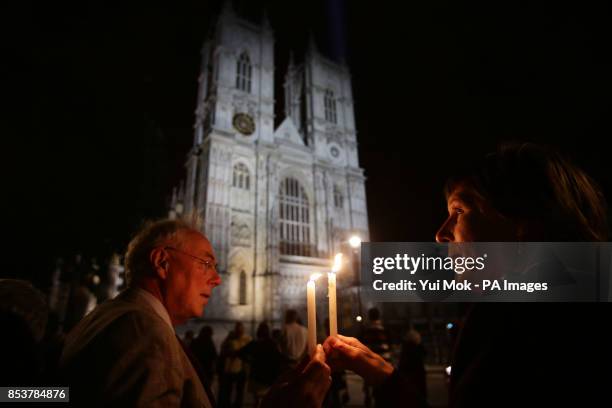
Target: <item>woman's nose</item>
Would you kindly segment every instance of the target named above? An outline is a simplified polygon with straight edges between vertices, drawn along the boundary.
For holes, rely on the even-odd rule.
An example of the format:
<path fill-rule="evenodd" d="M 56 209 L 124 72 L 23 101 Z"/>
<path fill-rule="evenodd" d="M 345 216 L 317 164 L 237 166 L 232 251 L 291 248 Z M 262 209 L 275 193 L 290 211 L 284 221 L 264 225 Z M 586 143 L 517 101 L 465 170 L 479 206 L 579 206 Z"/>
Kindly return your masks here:
<path fill-rule="evenodd" d="M 440 243 L 449 242 L 454 242 L 454 237 L 452 231 L 452 227 L 453 223 L 452 216 L 449 216 L 436 233 L 435 238 L 436 242 Z"/>

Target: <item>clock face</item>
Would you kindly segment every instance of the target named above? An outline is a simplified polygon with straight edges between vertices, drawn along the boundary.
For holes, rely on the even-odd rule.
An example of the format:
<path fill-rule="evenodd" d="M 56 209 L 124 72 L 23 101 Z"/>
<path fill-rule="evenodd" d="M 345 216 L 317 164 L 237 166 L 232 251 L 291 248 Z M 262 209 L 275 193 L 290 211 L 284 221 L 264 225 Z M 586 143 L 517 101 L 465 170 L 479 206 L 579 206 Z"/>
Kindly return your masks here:
<path fill-rule="evenodd" d="M 255 129 L 255 125 L 254 121 L 250 115 L 243 113 L 238 113 L 234 115 L 233 122 L 233 126 L 241 133 L 245 135 L 250 135 L 254 133 Z"/>
<path fill-rule="evenodd" d="M 327 148 L 328 148 L 328 160 L 337 165 L 343 165 L 344 161 L 344 152 L 342 147 L 335 143 L 330 143 Z"/>

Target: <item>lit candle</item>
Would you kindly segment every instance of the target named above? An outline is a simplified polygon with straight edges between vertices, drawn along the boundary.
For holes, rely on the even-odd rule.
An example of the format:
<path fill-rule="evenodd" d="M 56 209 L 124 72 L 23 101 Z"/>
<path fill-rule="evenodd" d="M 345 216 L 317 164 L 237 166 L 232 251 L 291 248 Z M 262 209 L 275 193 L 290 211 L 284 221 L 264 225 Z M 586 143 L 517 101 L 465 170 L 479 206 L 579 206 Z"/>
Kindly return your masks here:
<path fill-rule="evenodd" d="M 337 310 L 336 287 L 336 272 L 340 270 L 342 259 L 342 253 L 338 253 L 335 257 L 333 266 L 331 272 L 328 273 L 328 290 L 329 312 L 329 331 L 330 336 L 334 336 L 338 334 L 337 327 Z"/>
<path fill-rule="evenodd" d="M 317 341 L 316 322 L 316 305 L 315 294 L 316 290 L 315 285 L 315 280 L 319 278 L 321 274 L 318 273 L 311 275 L 310 279 L 307 284 L 307 302 L 308 324 L 308 353 L 312 356 L 316 348 Z"/>

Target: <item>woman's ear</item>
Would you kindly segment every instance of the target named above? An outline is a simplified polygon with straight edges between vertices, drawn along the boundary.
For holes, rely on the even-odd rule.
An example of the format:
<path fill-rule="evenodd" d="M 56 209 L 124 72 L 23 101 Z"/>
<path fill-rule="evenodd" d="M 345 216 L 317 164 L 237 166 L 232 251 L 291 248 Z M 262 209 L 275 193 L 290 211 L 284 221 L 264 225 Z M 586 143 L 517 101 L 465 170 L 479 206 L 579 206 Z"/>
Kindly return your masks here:
<path fill-rule="evenodd" d="M 164 248 L 158 247 L 151 250 L 149 258 L 154 272 L 156 276 L 162 279 L 166 279 L 168 275 L 169 262 L 169 258 L 168 253 Z"/>

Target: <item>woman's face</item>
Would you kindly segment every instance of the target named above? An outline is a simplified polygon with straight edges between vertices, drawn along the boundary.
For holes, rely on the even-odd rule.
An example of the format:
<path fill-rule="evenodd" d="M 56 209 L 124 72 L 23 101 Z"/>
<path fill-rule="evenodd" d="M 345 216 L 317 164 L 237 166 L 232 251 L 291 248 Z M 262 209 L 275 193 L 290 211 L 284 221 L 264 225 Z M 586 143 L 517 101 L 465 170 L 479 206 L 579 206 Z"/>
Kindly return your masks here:
<path fill-rule="evenodd" d="M 466 242 L 506 242 L 518 240 L 518 226 L 511 220 L 501 215 L 475 192 L 472 188 L 463 184 L 458 184 L 447 198 L 448 217 L 437 232 L 435 237 L 437 242 L 457 243 Z"/>

